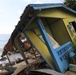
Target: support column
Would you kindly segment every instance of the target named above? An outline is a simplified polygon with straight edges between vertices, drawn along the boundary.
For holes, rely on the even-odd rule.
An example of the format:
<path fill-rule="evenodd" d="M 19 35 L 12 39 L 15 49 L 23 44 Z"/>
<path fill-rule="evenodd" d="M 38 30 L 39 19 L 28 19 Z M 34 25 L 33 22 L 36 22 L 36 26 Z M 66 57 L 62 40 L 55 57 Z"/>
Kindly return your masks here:
<path fill-rule="evenodd" d="M 48 50 L 50 53 L 52 57 L 54 62 L 60 72 L 60 69 L 58 61 L 60 62 L 61 61 L 57 58 L 59 57 L 56 57 L 56 52 L 53 47 L 51 42 L 50 41 L 50 40 L 45 29 L 43 24 L 40 18 L 36 18 L 36 21 L 38 25 L 42 35 L 44 39 L 46 45 L 48 49 Z"/>
<path fill-rule="evenodd" d="M 29 64 L 25 55 L 20 45 L 19 40 L 20 42 L 19 36 L 20 38 L 20 34 L 18 34 L 14 40 L 18 50 L 19 50 L 23 58 L 27 65 L 28 64 Z"/>
<path fill-rule="evenodd" d="M 46 31 L 40 18 L 36 18 L 36 21 L 38 25 L 42 35 L 47 46 L 50 53 L 53 53 L 54 47 L 53 49 L 52 43 L 51 43 Z"/>

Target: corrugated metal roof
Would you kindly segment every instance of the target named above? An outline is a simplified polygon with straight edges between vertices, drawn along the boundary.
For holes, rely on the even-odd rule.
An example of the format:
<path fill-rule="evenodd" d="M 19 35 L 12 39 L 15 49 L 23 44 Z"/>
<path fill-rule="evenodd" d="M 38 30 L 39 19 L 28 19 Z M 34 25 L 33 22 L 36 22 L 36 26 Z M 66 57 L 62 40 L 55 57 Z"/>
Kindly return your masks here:
<path fill-rule="evenodd" d="M 31 4 L 28 6 L 33 7 L 34 10 L 41 10 L 45 9 L 58 8 L 63 8 L 67 10 L 76 14 L 76 11 L 75 11 L 68 7 L 63 4 L 59 3 L 55 3 L 57 4 Z"/>
<path fill-rule="evenodd" d="M 76 11 L 75 11 L 68 7 L 63 4 L 59 3 L 55 3 L 57 4 L 29 4 L 24 11 L 20 18 L 20 20 L 17 25 L 12 34 L 12 36 L 14 36 L 15 37 L 18 32 L 18 31 L 22 31 L 22 30 L 24 27 L 22 28 L 23 25 L 26 26 L 26 25 L 24 25 L 25 20 L 26 21 L 27 21 L 27 14 L 28 16 L 30 12 L 32 12 L 39 11 L 47 9 L 58 8 L 68 11 L 68 12 L 76 15 Z M 32 14 L 37 15 L 35 13 Z M 37 13 L 38 12 L 36 12 L 36 13 Z M 28 20 L 28 22 L 29 22 L 29 21 Z M 26 24 L 27 24 L 28 23 L 26 23 Z"/>
<path fill-rule="evenodd" d="M 61 4 L 30 4 L 29 6 L 34 8 L 35 10 L 42 9 L 46 9 L 50 8 L 61 7 L 63 5 Z"/>

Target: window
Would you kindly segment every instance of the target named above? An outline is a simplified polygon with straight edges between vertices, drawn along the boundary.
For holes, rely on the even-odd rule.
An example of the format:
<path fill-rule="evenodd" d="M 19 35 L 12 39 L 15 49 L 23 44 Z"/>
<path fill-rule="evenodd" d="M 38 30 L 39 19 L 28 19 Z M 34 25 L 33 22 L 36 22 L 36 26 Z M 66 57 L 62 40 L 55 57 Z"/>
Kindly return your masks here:
<path fill-rule="evenodd" d="M 69 23 L 72 28 L 71 28 L 73 32 L 76 32 L 76 22 L 74 21 L 70 22 Z"/>

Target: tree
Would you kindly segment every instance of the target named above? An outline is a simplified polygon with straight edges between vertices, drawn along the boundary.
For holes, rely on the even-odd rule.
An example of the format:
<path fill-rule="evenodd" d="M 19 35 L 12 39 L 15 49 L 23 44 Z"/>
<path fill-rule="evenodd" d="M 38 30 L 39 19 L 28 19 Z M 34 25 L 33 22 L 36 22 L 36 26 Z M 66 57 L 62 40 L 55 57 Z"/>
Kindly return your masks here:
<path fill-rule="evenodd" d="M 73 9 L 74 10 L 76 10 L 76 0 L 65 0 L 64 3 L 65 5 Z"/>

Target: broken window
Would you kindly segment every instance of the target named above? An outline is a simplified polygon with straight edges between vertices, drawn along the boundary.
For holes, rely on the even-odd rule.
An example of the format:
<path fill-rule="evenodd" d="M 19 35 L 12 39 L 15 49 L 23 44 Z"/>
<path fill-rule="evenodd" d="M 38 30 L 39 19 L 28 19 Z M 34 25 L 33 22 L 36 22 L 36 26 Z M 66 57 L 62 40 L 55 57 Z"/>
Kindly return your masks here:
<path fill-rule="evenodd" d="M 73 32 L 76 32 L 76 22 L 74 21 L 70 22 L 69 23 Z"/>

